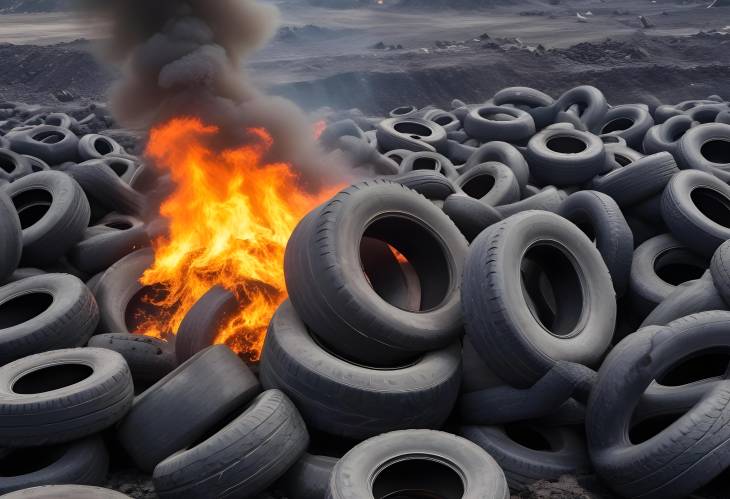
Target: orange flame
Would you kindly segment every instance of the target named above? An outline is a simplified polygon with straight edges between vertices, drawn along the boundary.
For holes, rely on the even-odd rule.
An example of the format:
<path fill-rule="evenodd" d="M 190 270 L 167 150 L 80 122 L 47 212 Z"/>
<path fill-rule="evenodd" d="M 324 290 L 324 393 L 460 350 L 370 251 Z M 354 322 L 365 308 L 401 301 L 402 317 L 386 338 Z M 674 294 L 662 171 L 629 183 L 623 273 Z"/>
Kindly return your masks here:
<path fill-rule="evenodd" d="M 161 205 L 160 214 L 170 221 L 169 236 L 153 241 L 155 260 L 139 281 L 146 286 L 161 286 L 163 292 L 147 299 L 156 306 L 156 314 L 143 317 L 136 332 L 157 337 L 175 334 L 186 313 L 196 301 L 214 285 L 220 284 L 237 296 L 241 309 L 220 327 L 215 343 L 228 345 L 235 351 L 252 360 L 258 360 L 267 326 L 276 308 L 286 297 L 283 264 L 285 246 L 296 224 L 307 212 L 331 196 L 335 191 L 310 194 L 301 188 L 296 174 L 287 163 L 264 164 L 263 157 L 274 142 L 264 129 L 250 129 L 251 145 L 217 151 L 207 145 L 219 132 L 218 127 L 206 125 L 196 118 L 176 118 L 152 130 L 146 154 L 159 168 L 168 171 L 177 188 Z"/>

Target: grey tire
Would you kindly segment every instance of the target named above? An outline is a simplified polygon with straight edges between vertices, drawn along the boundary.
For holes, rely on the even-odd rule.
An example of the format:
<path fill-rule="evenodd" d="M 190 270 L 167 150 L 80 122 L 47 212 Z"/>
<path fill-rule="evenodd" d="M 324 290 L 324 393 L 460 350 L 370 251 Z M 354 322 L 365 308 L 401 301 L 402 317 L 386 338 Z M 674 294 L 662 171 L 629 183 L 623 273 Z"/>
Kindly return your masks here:
<path fill-rule="evenodd" d="M 439 153 L 429 152 L 413 152 L 404 158 L 400 164 L 399 173 L 401 174 L 417 170 L 432 170 L 437 172 L 452 180 L 456 179 L 458 174 L 455 168 L 449 159 Z"/>
<path fill-rule="evenodd" d="M 482 105 L 474 108 L 468 113 L 463 122 L 464 129 L 470 137 L 475 138 L 483 142 L 499 140 L 509 142 L 521 142 L 530 138 L 535 132 L 535 124 L 531 115 L 520 109 L 504 106 Z"/>
<path fill-rule="evenodd" d="M 515 147 L 509 143 L 497 141 L 492 141 L 477 148 L 469 157 L 462 170 L 465 172 L 472 167 L 486 162 L 493 161 L 499 162 L 509 167 L 514 173 L 521 190 L 523 190 L 527 184 L 530 176 L 530 170 L 527 162 L 521 152 Z"/>
<path fill-rule="evenodd" d="M 728 310 L 728 305 L 720 295 L 712 278 L 705 274 L 702 278 L 686 282 L 679 285 L 651 311 L 641 324 L 641 328 L 652 325 L 664 326 L 675 320 L 688 315 L 711 310 Z"/>
<path fill-rule="evenodd" d="M 77 149 L 79 138 L 67 128 L 49 125 L 41 125 L 17 132 L 9 132 L 5 137 L 10 141 L 12 149 L 18 153 L 38 157 L 50 165 L 57 165 L 69 161 L 76 161 L 78 157 Z"/>
<path fill-rule="evenodd" d="M 490 206 L 498 206 L 520 201 L 520 187 L 512 170 L 504 164 L 497 162 L 487 162 L 470 168 L 455 180 L 455 184 L 466 194 Z"/>
<path fill-rule="evenodd" d="M 5 283 L 16 270 L 20 261 L 23 245 L 22 230 L 19 218 L 11 199 L 1 188 L 0 190 L 0 284 Z"/>
<path fill-rule="evenodd" d="M 284 475 L 277 483 L 274 490 L 280 492 L 286 497 L 294 499 L 323 499 L 327 491 L 332 471 L 339 459 L 331 457 L 307 454 L 305 453 Z"/>
<path fill-rule="evenodd" d="M 457 188 L 452 181 L 440 173 L 432 170 L 414 170 L 406 173 L 393 176 L 389 176 L 382 179 L 400 184 L 418 193 L 431 200 L 444 200 L 449 196 L 457 192 Z"/>
<path fill-rule="evenodd" d="M 665 151 L 675 155 L 679 145 L 679 141 L 687 131 L 695 125 L 694 121 L 688 116 L 684 115 L 680 115 L 669 118 L 666 122 L 654 126 L 648 130 L 644 138 L 643 145 L 643 150 L 645 154 L 653 154 Z"/>
<path fill-rule="evenodd" d="M 395 149 L 403 149 L 415 151 L 445 152 L 447 141 L 446 131 L 436 123 L 418 118 L 406 117 L 385 119 L 376 126 L 376 135 L 379 149 L 383 152 Z"/>
<path fill-rule="evenodd" d="M 578 86 L 562 94 L 556 101 L 553 107 L 556 113 L 568 111 L 568 109 L 577 104 L 581 110 L 577 116 L 581 122 L 585 125 L 588 130 L 595 131 L 601 126 L 608 110 L 608 105 L 605 97 L 599 89 L 591 86 Z"/>
<path fill-rule="evenodd" d="M 603 142 L 595 135 L 577 130 L 546 129 L 532 137 L 528 143 L 526 156 L 532 176 L 544 185 L 550 184 L 558 186 L 579 184 L 589 180 L 604 170 L 606 163 L 606 151 Z"/>
<path fill-rule="evenodd" d="M 529 210 L 538 210 L 556 213 L 560 210 L 560 207 L 566 198 L 563 192 L 557 190 L 555 187 L 549 186 L 536 193 L 517 202 L 505 205 L 499 206 L 495 208 L 502 217 L 506 218 L 518 213 Z"/>
<path fill-rule="evenodd" d="M 0 168 L 0 180 L 5 180 L 10 182 L 27 175 L 33 172 L 32 164 L 28 158 L 9 149 L 0 148 L 0 164 L 2 165 Z"/>
<path fill-rule="evenodd" d="M 682 168 L 700 170 L 714 175 L 725 183 L 730 183 L 730 124 L 718 123 L 710 123 L 693 127 L 684 134 L 679 143 L 676 153 L 678 162 Z"/>
<path fill-rule="evenodd" d="M 442 208 L 444 212 L 454 223 L 466 239 L 470 242 L 474 240 L 484 229 L 504 219 L 501 214 L 493 208 L 473 198 L 463 194 L 455 194 L 447 197 Z"/>
<path fill-rule="evenodd" d="M 80 485 L 51 485 L 47 486 L 40 486 L 14 492 L 3 496 L 6 499 L 129 499 L 130 496 L 108 489 L 99 487 Z"/>
<path fill-rule="evenodd" d="M 637 160 L 624 167 L 615 169 L 605 174 L 594 178 L 591 185 L 593 189 L 610 196 L 622 207 L 627 207 L 645 200 L 663 191 L 672 178 L 679 170 L 673 156 L 667 152 L 661 152 Z"/>
<path fill-rule="evenodd" d="M 730 241 L 725 241 L 716 251 L 711 261 L 710 269 L 713 282 L 720 295 L 729 306 L 730 304 Z"/>
<path fill-rule="evenodd" d="M 499 106 L 508 105 L 512 105 L 529 113 L 532 117 L 538 130 L 548 126 L 552 121 L 554 112 L 551 107 L 554 103 L 554 99 L 548 95 L 532 88 L 526 87 L 509 87 L 501 90 L 494 95 L 493 100 L 495 105 Z"/>
<path fill-rule="evenodd" d="M 645 136 L 648 130 L 654 125 L 654 121 L 650 113 L 645 109 L 640 106 L 628 104 L 614 107 L 608 110 L 603 119 L 603 123 L 599 126 L 598 133 L 603 134 L 615 134 L 625 139 L 628 146 L 634 149 L 639 149 L 642 145 Z"/>
<path fill-rule="evenodd" d="M 87 134 L 80 138 L 78 145 L 78 157 L 82 161 L 99 158 L 109 155 L 125 153 L 124 148 L 114 140 L 112 138 L 97 134 Z"/>
<path fill-rule="evenodd" d="M 67 171 L 81 186 L 92 203 L 110 211 L 133 215 L 140 215 L 144 213 L 145 205 L 144 197 L 125 183 L 103 159 L 96 159 L 73 165 Z"/>

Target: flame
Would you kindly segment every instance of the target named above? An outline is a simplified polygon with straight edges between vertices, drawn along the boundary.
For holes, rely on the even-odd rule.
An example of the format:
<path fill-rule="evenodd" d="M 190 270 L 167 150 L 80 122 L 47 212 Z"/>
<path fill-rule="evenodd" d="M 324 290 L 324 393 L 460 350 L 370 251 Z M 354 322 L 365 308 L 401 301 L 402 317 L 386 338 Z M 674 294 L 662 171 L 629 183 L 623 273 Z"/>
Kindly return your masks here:
<path fill-rule="evenodd" d="M 313 133 L 314 139 L 318 140 L 326 128 L 327 124 L 325 120 L 319 120 L 312 125 L 313 129 Z"/>
<path fill-rule="evenodd" d="M 175 333 L 189 308 L 214 285 L 219 284 L 235 294 L 241 309 L 219 328 L 215 344 L 228 344 L 234 351 L 254 361 L 259 357 L 268 323 L 277 307 L 286 297 L 283 262 L 286 243 L 296 224 L 307 212 L 330 197 L 336 191 L 308 193 L 299 186 L 299 180 L 291 165 L 280 163 L 266 164 L 263 157 L 274 142 L 264 129 L 249 129 L 250 145 L 218 151 L 207 145 L 217 136 L 219 128 L 205 124 L 197 118 L 176 118 L 151 130 L 146 156 L 159 168 L 168 171 L 176 186 L 174 191 L 161 205 L 160 214 L 169 221 L 169 235 L 153 241 L 155 262 L 140 278 L 141 285 L 160 287 L 162 291 L 146 297 L 155 306 L 154 314 L 144 313 L 135 332 L 157 337 L 166 337 Z"/>

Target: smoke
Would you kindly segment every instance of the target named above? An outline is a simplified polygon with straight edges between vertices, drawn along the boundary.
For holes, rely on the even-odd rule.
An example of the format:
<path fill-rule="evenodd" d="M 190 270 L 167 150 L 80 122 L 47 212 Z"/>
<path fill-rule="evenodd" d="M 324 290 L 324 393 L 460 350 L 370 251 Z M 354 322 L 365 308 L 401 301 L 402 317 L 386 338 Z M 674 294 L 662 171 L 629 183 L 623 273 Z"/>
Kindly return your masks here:
<path fill-rule="evenodd" d="M 279 13 L 274 6 L 246 0 L 79 0 L 82 12 L 108 21 L 107 31 L 100 34 L 103 58 L 121 66 L 123 78 L 112 88 L 110 102 L 113 113 L 121 124 L 133 127 L 149 127 L 181 114 L 198 116 L 207 122 L 218 125 L 233 146 L 245 140 L 244 128 L 265 127 L 274 138 L 274 146 L 268 160 L 292 163 L 299 171 L 306 184 L 312 188 L 344 178 L 344 168 L 337 164 L 324 165 L 327 161 L 311 137 L 311 124 L 302 111 L 294 104 L 282 98 L 267 96 L 252 85 L 243 70 L 242 61 L 254 50 L 269 40 L 278 27 Z"/>

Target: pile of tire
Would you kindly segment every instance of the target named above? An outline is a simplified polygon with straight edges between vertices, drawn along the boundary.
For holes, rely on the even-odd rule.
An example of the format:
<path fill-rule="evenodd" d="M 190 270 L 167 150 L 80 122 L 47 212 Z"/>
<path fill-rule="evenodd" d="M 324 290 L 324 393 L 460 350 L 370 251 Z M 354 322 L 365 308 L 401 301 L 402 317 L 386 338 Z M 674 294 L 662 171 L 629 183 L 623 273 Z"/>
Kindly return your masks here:
<path fill-rule="evenodd" d="M 150 219 L 171 184 L 134 156 L 95 120 L 8 103 L 0 108 L 0 243 L 0 492 L 12 497 L 125 497 L 103 487 L 110 461 L 150 474 L 160 498 L 220 497 L 314 499 L 417 497 L 500 499 L 563 475 L 598 477 L 620 497 L 680 498 L 706 485 L 730 465 L 730 380 L 730 105 L 718 97 L 653 108 L 641 104 L 609 106 L 599 89 L 582 85 L 555 99 L 531 88 L 506 88 L 482 105 L 454 101 L 450 109 L 398 107 L 386 118 L 370 118 L 355 112 L 331 121 L 319 138 L 323 149 L 345 157 L 367 179 L 346 188 L 302 219 L 287 245 L 284 267 L 289 297 L 272 317 L 259 365 L 247 365 L 226 346 L 212 345 L 217 324 L 238 305 L 233 294 L 216 285 L 188 312 L 173 343 L 135 334 L 135 309 L 150 307 L 139 278 L 153 260 L 150 240 L 166 229 Z"/>

